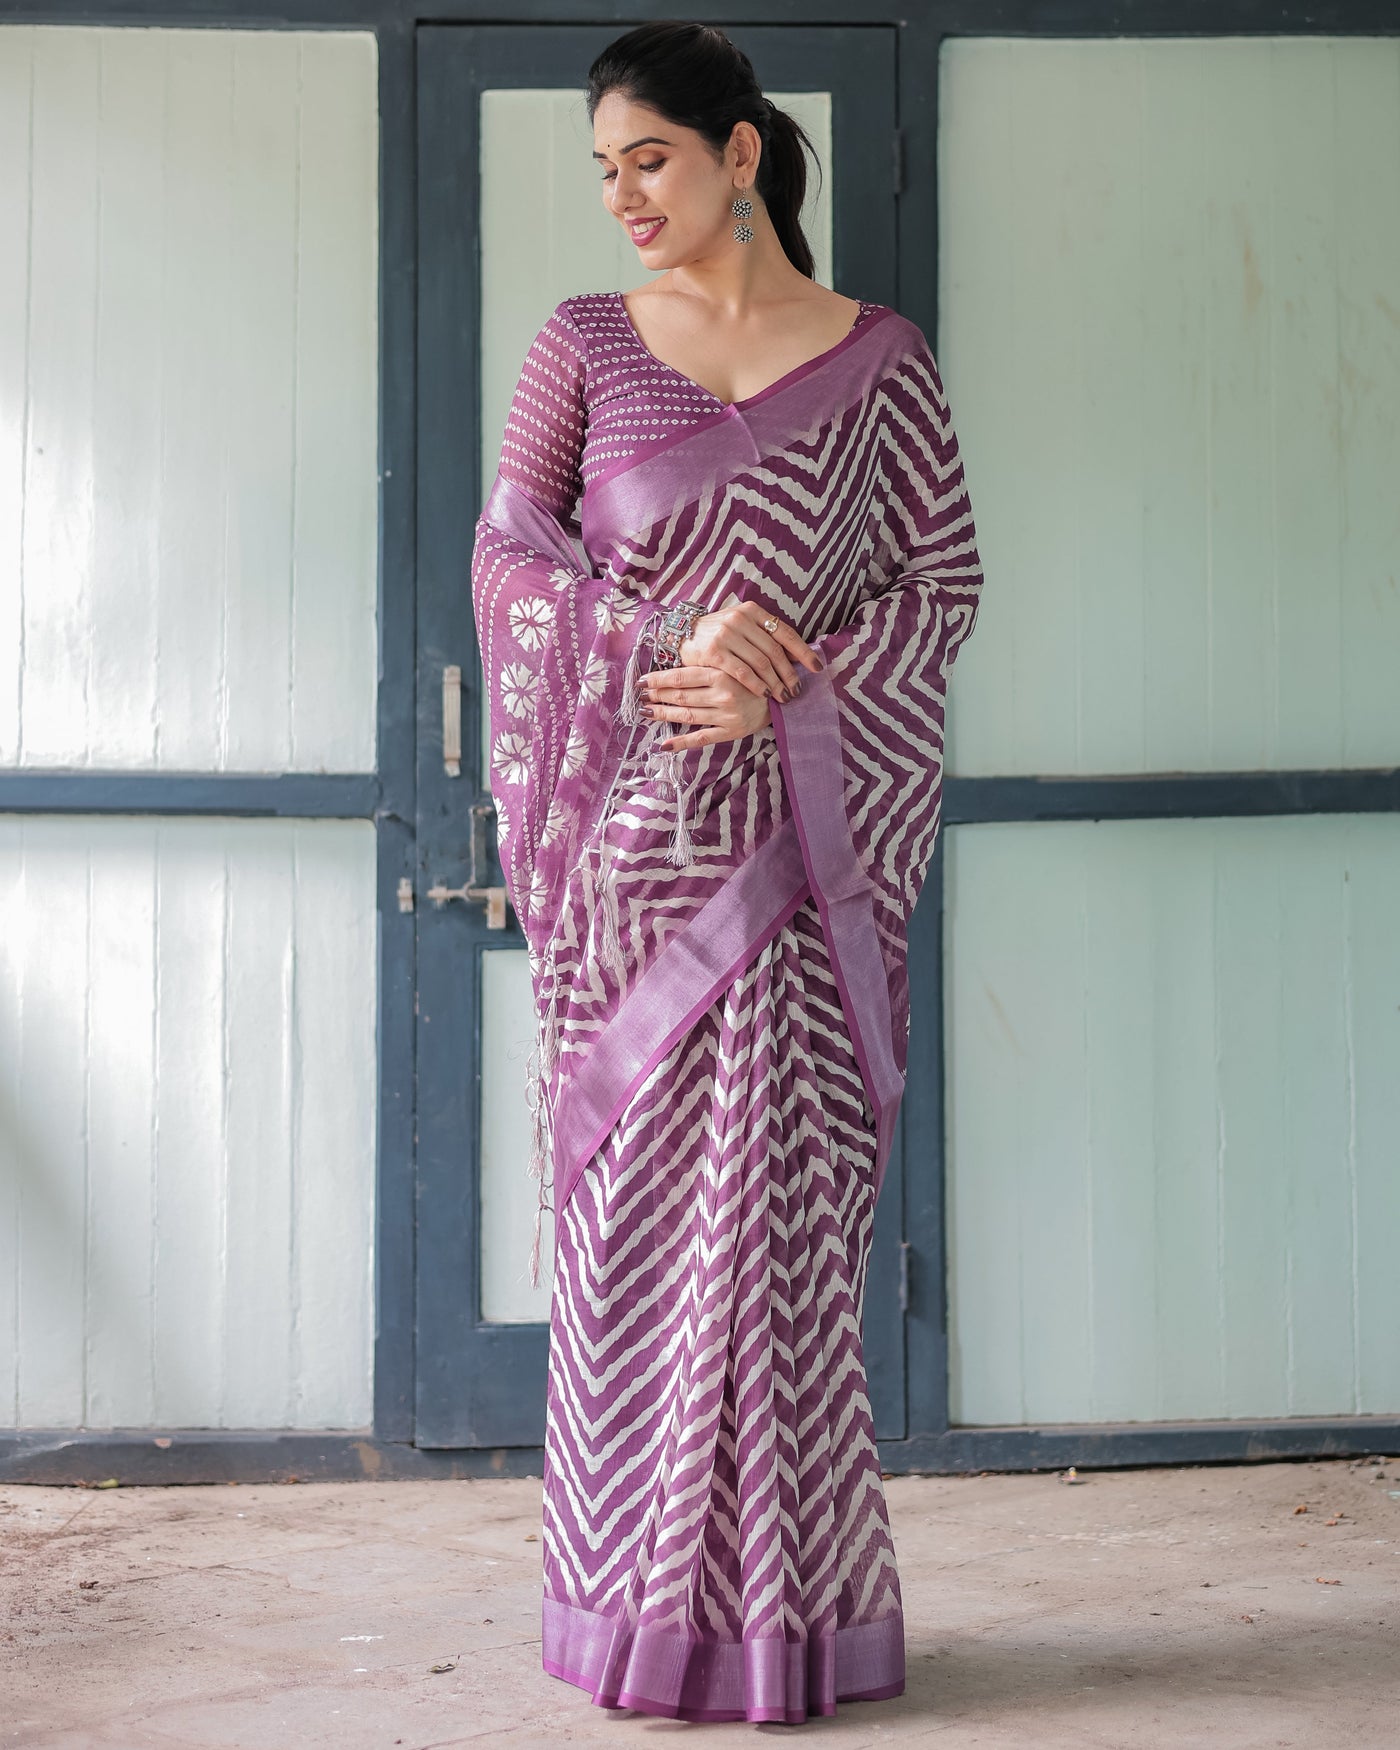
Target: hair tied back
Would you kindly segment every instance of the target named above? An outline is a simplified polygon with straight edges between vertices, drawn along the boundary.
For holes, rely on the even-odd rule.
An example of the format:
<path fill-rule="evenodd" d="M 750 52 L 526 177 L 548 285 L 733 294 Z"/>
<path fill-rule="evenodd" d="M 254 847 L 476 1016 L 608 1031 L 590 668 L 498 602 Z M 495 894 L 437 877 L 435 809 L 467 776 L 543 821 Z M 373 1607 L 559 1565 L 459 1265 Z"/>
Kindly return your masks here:
<path fill-rule="evenodd" d="M 805 276 L 815 279 L 815 263 L 800 221 L 806 195 L 808 158 L 820 168 L 816 148 L 798 121 L 763 93 L 751 61 L 719 27 L 668 18 L 635 26 L 608 44 L 589 66 L 586 101 L 590 123 L 603 96 L 615 90 L 667 120 L 700 133 L 718 161 L 728 146 L 736 120 L 751 121 L 763 142 L 754 189 L 764 205 L 787 259 Z"/>

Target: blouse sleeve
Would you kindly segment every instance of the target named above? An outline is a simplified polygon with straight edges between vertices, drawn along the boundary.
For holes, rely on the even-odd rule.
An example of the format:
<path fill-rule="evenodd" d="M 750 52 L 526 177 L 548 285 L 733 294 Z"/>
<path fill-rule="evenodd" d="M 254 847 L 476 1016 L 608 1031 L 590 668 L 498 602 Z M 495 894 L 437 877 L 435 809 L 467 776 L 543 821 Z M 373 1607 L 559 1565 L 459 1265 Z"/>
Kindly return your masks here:
<path fill-rule="evenodd" d="M 872 502 L 876 523 L 871 591 L 846 624 L 811 641 L 825 664 L 819 674 L 800 670 L 802 688 L 791 702 L 770 704 L 786 775 L 819 901 L 871 919 L 890 975 L 894 1044 L 902 1069 L 908 1024 L 907 987 L 901 973 L 908 921 L 931 863 L 941 817 L 944 743 L 949 672 L 978 615 L 983 575 L 962 458 L 936 360 L 918 329 L 915 343 L 884 384 L 884 415 L 878 454 L 882 477 Z"/>
<path fill-rule="evenodd" d="M 476 524 L 471 565 L 472 598 L 488 703 L 490 784 L 497 811 L 497 840 L 508 894 L 528 937 L 535 912 L 544 914 L 551 869 L 566 863 L 584 831 L 599 754 L 621 705 L 628 660 L 651 603 L 608 576 L 591 573 L 569 538 L 579 532 L 580 463 L 587 426 L 586 347 L 565 301 L 558 304 L 529 347 L 510 406 L 495 481 Z M 559 853 L 541 860 L 542 843 Z"/>

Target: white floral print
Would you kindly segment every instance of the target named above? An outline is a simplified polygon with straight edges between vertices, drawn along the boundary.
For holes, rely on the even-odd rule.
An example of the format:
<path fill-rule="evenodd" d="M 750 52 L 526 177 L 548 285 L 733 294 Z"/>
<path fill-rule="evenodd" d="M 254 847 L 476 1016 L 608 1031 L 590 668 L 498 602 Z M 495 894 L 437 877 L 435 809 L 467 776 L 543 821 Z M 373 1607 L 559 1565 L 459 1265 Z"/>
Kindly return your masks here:
<path fill-rule="evenodd" d="M 531 594 L 522 596 L 509 605 L 508 614 L 512 635 L 520 646 L 527 650 L 536 650 L 545 642 L 554 614 L 554 601 L 542 595 Z"/>
<path fill-rule="evenodd" d="M 520 784 L 526 781 L 530 772 L 529 758 L 530 737 L 523 732 L 505 731 L 497 739 L 493 754 L 493 769 L 507 783 Z"/>
<path fill-rule="evenodd" d="M 531 713 L 534 696 L 534 675 L 529 665 L 522 662 L 507 663 L 501 671 L 500 696 L 505 707 L 514 717 L 525 717 Z"/>
<path fill-rule="evenodd" d="M 561 758 L 562 773 L 567 776 L 574 776 L 583 765 L 588 754 L 590 743 L 588 735 L 576 725 L 571 732 Z"/>
<path fill-rule="evenodd" d="M 629 601 L 627 592 L 615 587 L 595 607 L 595 618 L 599 629 L 607 633 L 630 621 L 636 614 L 639 604 L 634 600 Z"/>
<path fill-rule="evenodd" d="M 559 798 L 555 798 L 550 803 L 540 837 L 541 845 L 548 843 L 561 834 L 574 817 L 576 812 L 571 805 Z"/>

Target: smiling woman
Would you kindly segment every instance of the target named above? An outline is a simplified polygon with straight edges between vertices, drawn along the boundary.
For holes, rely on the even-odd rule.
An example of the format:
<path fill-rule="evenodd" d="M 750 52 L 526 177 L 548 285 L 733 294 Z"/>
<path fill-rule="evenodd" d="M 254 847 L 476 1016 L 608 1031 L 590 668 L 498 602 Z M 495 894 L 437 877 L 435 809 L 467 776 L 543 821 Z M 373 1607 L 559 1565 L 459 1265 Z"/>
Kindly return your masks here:
<path fill-rule="evenodd" d="M 639 242 L 664 275 L 638 293 L 586 292 L 561 300 L 536 336 L 520 373 L 495 482 L 477 525 L 471 577 L 491 712 L 492 768 L 503 870 L 528 946 L 539 1026 L 532 1167 L 556 1211 L 544 1475 L 543 1666 L 603 1704 L 693 1720 L 799 1720 L 904 1690 L 904 1616 L 866 1385 L 860 1327 L 873 1221 L 904 1083 L 908 1025 L 907 927 L 939 830 L 946 673 L 976 618 L 982 575 L 962 466 L 938 368 L 920 329 L 887 306 L 819 288 L 797 220 L 806 176 L 797 129 L 759 94 L 749 62 L 713 27 L 661 23 L 627 33 L 590 69 L 589 100 L 610 215 L 650 222 Z"/>

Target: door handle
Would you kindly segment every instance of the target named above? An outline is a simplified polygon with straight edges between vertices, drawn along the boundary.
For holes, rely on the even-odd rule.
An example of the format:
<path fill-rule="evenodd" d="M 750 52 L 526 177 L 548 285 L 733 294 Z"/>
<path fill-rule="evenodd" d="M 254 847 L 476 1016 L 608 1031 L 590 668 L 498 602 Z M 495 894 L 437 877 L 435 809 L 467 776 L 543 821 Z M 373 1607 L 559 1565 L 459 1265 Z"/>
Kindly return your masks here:
<path fill-rule="evenodd" d="M 486 823 L 494 814 L 494 804 L 480 801 L 472 807 L 471 868 L 469 880 L 462 887 L 452 888 L 439 881 L 426 894 L 439 908 L 449 900 L 458 899 L 469 902 L 485 901 L 487 926 L 490 930 L 507 928 L 506 908 L 507 894 L 504 885 L 490 886 L 481 884 L 478 879 L 479 873 L 486 863 Z"/>
<path fill-rule="evenodd" d="M 448 665 L 443 668 L 442 683 L 443 730 L 443 751 L 444 769 L 448 776 L 459 777 L 461 766 L 461 669 L 459 665 Z"/>

